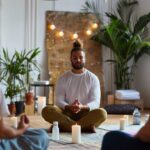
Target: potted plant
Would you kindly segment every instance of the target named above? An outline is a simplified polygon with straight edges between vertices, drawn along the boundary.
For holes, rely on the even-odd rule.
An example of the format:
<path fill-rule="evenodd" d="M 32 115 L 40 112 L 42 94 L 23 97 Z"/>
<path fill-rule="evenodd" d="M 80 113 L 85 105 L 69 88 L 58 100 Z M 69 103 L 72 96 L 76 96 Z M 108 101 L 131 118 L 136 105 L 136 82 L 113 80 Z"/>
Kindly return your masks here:
<path fill-rule="evenodd" d="M 95 41 L 104 45 L 112 50 L 114 58 L 106 61 L 114 63 L 115 73 L 115 80 L 116 88 L 119 89 L 127 89 L 131 88 L 131 81 L 133 81 L 134 72 L 134 68 L 139 59 L 145 54 L 146 54 L 150 55 L 150 41 L 148 41 L 146 32 L 147 30 L 147 25 L 150 21 L 150 13 L 147 14 L 140 17 L 135 21 L 134 12 L 135 8 L 138 4 L 138 1 L 134 0 L 119 0 L 117 4 L 117 6 L 116 11 L 113 11 L 113 13 L 106 13 L 106 15 L 110 20 L 111 21 L 107 24 L 103 24 L 101 25 L 99 30 L 92 35 L 91 39 Z M 94 2 L 87 1 L 85 4 L 84 9 L 87 10 L 91 10 L 97 17 L 98 8 Z M 99 21 L 101 18 L 96 17 Z"/>
<path fill-rule="evenodd" d="M 9 104 L 10 112 L 11 114 L 15 113 L 15 110 L 14 105 L 18 94 L 22 92 L 25 88 L 24 87 L 24 82 L 22 77 L 25 73 L 26 72 L 24 66 L 22 65 L 24 60 L 21 58 L 17 58 L 18 52 L 16 52 L 10 57 L 7 50 L 3 49 L 2 56 L 4 56 L 0 58 L 0 63 L 1 67 L 0 74 L 0 81 L 4 84 L 6 88 L 5 97 L 10 99 L 10 106 Z"/>
<path fill-rule="evenodd" d="M 33 65 L 37 67 L 37 65 L 33 60 L 38 53 L 39 55 L 39 49 L 35 49 L 27 51 L 25 50 L 19 53 L 18 51 L 14 51 L 16 52 L 10 57 L 7 50 L 3 49 L 2 55 L 0 58 L 0 63 L 1 67 L 0 74 L 0 81 L 5 85 L 6 89 L 5 96 L 10 99 L 10 105 L 12 106 L 16 101 L 16 105 L 22 101 L 24 104 L 24 95 L 28 90 L 29 82 L 27 82 L 27 74 L 29 73 L 29 69 L 27 65 L 26 64 L 28 63 Z M 15 112 L 10 112 L 13 113 Z"/>

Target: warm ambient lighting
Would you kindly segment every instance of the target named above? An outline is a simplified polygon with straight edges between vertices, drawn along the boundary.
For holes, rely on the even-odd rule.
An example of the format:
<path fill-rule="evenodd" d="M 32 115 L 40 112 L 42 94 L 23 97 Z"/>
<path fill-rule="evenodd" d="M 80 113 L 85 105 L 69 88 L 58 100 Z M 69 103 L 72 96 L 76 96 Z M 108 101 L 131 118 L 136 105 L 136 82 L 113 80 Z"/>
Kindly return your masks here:
<path fill-rule="evenodd" d="M 50 30 L 54 30 L 54 31 L 58 37 L 63 37 L 65 34 L 67 37 L 68 34 L 72 35 L 69 37 L 72 38 L 74 40 L 79 38 L 79 35 L 77 31 L 76 31 L 73 33 L 69 32 L 71 31 L 67 31 L 63 32 L 65 31 L 59 29 L 59 28 L 54 25 L 56 24 L 49 23 L 48 26 L 49 31 Z M 92 33 L 92 31 L 95 31 L 93 30 L 98 28 L 98 23 L 94 21 L 90 26 L 90 28 L 89 28 L 85 31 L 83 32 L 87 34 L 86 35 L 90 36 Z"/>
<path fill-rule="evenodd" d="M 92 26 L 93 29 L 97 29 L 98 28 L 98 24 L 97 23 L 93 23 Z"/>
<path fill-rule="evenodd" d="M 78 34 L 76 33 L 73 34 L 73 39 L 77 39 L 78 38 Z"/>
<path fill-rule="evenodd" d="M 60 37 L 63 37 L 64 36 L 64 32 L 62 31 L 60 31 L 59 34 Z"/>
<path fill-rule="evenodd" d="M 86 32 L 87 35 L 91 35 L 92 33 L 92 31 L 88 29 Z"/>
<path fill-rule="evenodd" d="M 49 24 L 51 25 L 48 25 L 48 28 L 52 30 L 53 30 L 57 27 L 53 24 Z"/>

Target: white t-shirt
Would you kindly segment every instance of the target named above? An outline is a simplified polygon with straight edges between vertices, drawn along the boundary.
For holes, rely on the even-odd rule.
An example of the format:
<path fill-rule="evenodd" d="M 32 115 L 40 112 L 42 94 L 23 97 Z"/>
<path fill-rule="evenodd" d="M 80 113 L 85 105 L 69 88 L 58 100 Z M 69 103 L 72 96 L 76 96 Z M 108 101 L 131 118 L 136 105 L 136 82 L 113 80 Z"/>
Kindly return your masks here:
<path fill-rule="evenodd" d="M 72 71 L 68 71 L 63 74 L 59 79 L 57 83 L 56 90 L 56 105 L 61 108 L 63 108 L 66 106 L 64 105 L 72 104 L 76 98 L 84 105 L 88 105 L 91 111 L 92 110 L 98 108 L 99 108 L 100 104 L 101 93 L 100 90 L 100 84 L 99 80 L 95 74 L 86 69 L 84 72 L 85 73 L 77 74 L 73 73 Z"/>

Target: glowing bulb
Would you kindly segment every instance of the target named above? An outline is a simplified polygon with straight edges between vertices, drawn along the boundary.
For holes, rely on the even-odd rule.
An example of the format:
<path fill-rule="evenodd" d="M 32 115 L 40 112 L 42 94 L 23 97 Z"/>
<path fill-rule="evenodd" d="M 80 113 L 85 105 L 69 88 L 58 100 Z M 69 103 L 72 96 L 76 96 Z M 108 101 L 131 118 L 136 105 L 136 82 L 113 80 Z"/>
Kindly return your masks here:
<path fill-rule="evenodd" d="M 51 30 L 54 30 L 56 27 L 53 23 L 50 27 Z"/>
<path fill-rule="evenodd" d="M 63 37 L 64 36 L 64 32 L 62 31 L 60 31 L 59 34 L 60 37 Z"/>
<path fill-rule="evenodd" d="M 78 38 L 78 34 L 76 33 L 73 34 L 73 39 L 77 39 Z"/>
<path fill-rule="evenodd" d="M 96 29 L 98 26 L 98 24 L 97 23 L 93 23 L 92 26 L 92 28 Z"/>
<path fill-rule="evenodd" d="M 48 28 L 52 30 L 53 30 L 57 27 L 53 24 L 49 24 L 51 25 L 48 25 Z"/>
<path fill-rule="evenodd" d="M 88 29 L 86 32 L 87 35 L 91 35 L 92 33 L 92 31 Z"/>

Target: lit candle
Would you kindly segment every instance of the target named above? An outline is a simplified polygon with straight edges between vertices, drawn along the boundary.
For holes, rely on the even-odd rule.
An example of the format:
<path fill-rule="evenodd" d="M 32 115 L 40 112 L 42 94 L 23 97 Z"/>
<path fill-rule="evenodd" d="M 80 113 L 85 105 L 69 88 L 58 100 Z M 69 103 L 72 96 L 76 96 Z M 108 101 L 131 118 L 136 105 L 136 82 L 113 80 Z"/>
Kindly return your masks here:
<path fill-rule="evenodd" d="M 17 117 L 12 117 L 10 118 L 11 122 L 11 125 L 15 128 L 19 127 L 18 126 L 18 124 Z"/>
<path fill-rule="evenodd" d="M 144 120 L 146 124 L 148 120 L 150 115 L 149 114 L 145 114 L 144 116 Z"/>
<path fill-rule="evenodd" d="M 38 99 L 38 114 L 41 114 L 42 110 L 46 105 L 46 97 L 39 96 Z"/>
<path fill-rule="evenodd" d="M 72 143 L 79 143 L 77 144 L 81 143 L 81 126 L 76 124 L 77 125 L 73 125 L 72 128 Z"/>
<path fill-rule="evenodd" d="M 126 119 L 125 118 L 121 118 L 120 121 L 120 130 L 124 130 L 126 125 Z"/>
<path fill-rule="evenodd" d="M 124 115 L 123 118 L 126 119 L 126 126 L 130 125 L 129 124 L 129 116 L 128 115 Z"/>

